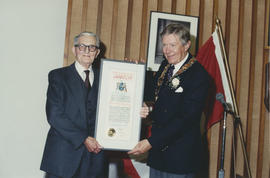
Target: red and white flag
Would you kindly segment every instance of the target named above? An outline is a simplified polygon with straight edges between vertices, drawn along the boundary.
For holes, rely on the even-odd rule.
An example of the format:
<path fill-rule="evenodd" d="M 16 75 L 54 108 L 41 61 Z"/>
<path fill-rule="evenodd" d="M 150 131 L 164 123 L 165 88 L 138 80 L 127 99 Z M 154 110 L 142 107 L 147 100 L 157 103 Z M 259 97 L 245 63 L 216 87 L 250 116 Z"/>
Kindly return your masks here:
<path fill-rule="evenodd" d="M 227 71 L 224 64 L 223 57 L 221 49 L 221 44 L 220 44 L 217 30 L 217 26 L 212 35 L 199 50 L 196 58 L 203 66 L 207 71 L 212 78 L 209 93 L 209 97 L 207 101 L 207 105 L 205 110 L 206 118 L 208 119 L 207 124 L 207 130 L 214 124 L 218 122 L 223 118 L 223 114 L 224 110 L 222 104 L 216 100 L 216 94 L 221 93 L 225 98 L 226 103 L 229 103 L 233 108 L 232 96 L 230 90 L 229 79 L 228 81 L 227 73 L 229 74 L 229 71 Z"/>
<path fill-rule="evenodd" d="M 128 158 L 123 160 L 124 164 L 124 169 L 126 170 L 124 170 L 126 174 L 133 178 L 149 178 L 150 174 L 150 170 L 149 166 L 146 165 L 146 163 L 138 161 L 137 161 L 134 159 L 128 159 Z"/>

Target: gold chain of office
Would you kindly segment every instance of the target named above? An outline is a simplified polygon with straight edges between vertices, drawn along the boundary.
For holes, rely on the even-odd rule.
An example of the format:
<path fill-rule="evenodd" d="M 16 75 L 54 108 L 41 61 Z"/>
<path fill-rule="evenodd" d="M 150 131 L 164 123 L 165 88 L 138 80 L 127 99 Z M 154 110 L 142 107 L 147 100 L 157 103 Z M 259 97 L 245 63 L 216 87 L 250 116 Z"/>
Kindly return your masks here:
<path fill-rule="evenodd" d="M 158 99 L 158 95 L 161 87 L 164 81 L 165 75 L 167 72 L 170 65 L 171 64 L 167 64 L 164 69 L 162 73 L 158 79 L 156 91 L 155 89 L 155 97 L 156 101 Z M 177 73 L 171 77 L 169 81 L 167 81 L 168 83 L 172 82 L 173 79 L 184 72 L 188 69 L 196 62 L 198 61 L 194 58 L 193 58 L 191 59 L 190 59 L 188 63 L 187 63 L 177 71 Z"/>

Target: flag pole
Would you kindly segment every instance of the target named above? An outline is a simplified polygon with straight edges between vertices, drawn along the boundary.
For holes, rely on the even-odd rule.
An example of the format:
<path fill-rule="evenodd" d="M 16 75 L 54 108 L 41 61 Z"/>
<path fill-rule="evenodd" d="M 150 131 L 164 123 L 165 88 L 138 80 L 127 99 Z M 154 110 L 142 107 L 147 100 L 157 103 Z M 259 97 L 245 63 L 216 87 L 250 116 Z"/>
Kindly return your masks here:
<path fill-rule="evenodd" d="M 221 45 L 221 50 L 225 67 L 226 73 L 228 80 L 230 91 L 231 96 L 232 96 L 233 107 L 234 115 L 233 113 L 234 121 L 234 127 L 235 129 L 238 128 L 242 149 L 246 166 L 248 175 L 249 178 L 252 178 L 249 164 L 247 154 L 244 140 L 243 135 L 242 126 L 239 114 L 234 92 L 230 69 L 228 64 L 228 60 L 227 57 L 223 40 L 223 38 L 221 26 L 219 18 L 217 16 L 216 21 L 216 23 L 219 41 L 219 42 Z M 234 163 L 233 161 L 234 168 L 233 173 L 234 171 L 234 177 L 236 177 L 235 172 L 235 142 L 233 138 L 233 149 Z M 235 130 L 234 133 L 235 135 Z"/>
<path fill-rule="evenodd" d="M 217 16 L 216 20 L 216 24 L 218 28 L 217 27 L 219 42 L 221 45 L 221 51 L 223 56 L 223 60 L 225 65 L 226 74 L 228 79 L 230 89 L 230 93 L 232 97 L 233 105 L 233 109 L 236 115 L 238 116 L 239 114 L 237 105 L 234 93 L 233 84 L 232 82 L 230 68 L 229 68 L 227 56 L 225 51 L 225 47 L 223 42 L 223 38 L 222 31 L 219 18 Z"/>

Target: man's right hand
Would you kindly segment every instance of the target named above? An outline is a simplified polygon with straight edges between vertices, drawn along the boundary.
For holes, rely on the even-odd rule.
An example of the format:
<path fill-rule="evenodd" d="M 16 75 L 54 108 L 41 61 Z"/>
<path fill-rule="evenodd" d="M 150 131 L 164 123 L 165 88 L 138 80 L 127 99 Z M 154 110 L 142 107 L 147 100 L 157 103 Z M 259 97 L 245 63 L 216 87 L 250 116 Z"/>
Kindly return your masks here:
<path fill-rule="evenodd" d="M 98 153 L 101 151 L 102 147 L 97 141 L 95 138 L 89 136 L 89 137 L 86 138 L 84 142 L 84 144 L 89 152 L 93 152 L 97 154 Z"/>

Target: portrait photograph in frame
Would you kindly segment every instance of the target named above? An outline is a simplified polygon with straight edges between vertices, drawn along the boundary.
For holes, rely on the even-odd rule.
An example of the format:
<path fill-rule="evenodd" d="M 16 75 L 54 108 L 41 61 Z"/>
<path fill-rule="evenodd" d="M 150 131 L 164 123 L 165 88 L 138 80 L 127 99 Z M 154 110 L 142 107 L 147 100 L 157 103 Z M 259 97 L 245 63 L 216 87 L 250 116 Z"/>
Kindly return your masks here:
<path fill-rule="evenodd" d="M 126 61 L 109 59 L 101 58 L 101 66 L 99 82 L 99 91 L 97 103 L 97 108 L 95 132 L 95 137 L 104 150 L 125 151 L 131 150 L 138 142 L 140 138 L 141 126 L 140 110 L 141 110 L 143 100 L 145 71 L 146 65 L 142 63 L 135 63 Z"/>
<path fill-rule="evenodd" d="M 161 63 L 164 59 L 162 49 L 162 40 L 160 34 L 166 26 L 172 23 L 176 23 L 182 25 L 189 30 L 191 37 L 191 47 L 188 51 L 193 55 L 195 55 L 197 51 L 199 21 L 199 17 L 195 16 L 191 16 L 176 14 L 165 13 L 161 12 L 151 11 L 150 17 L 149 34 L 148 42 L 147 59 L 147 71 L 157 71 Z"/>

